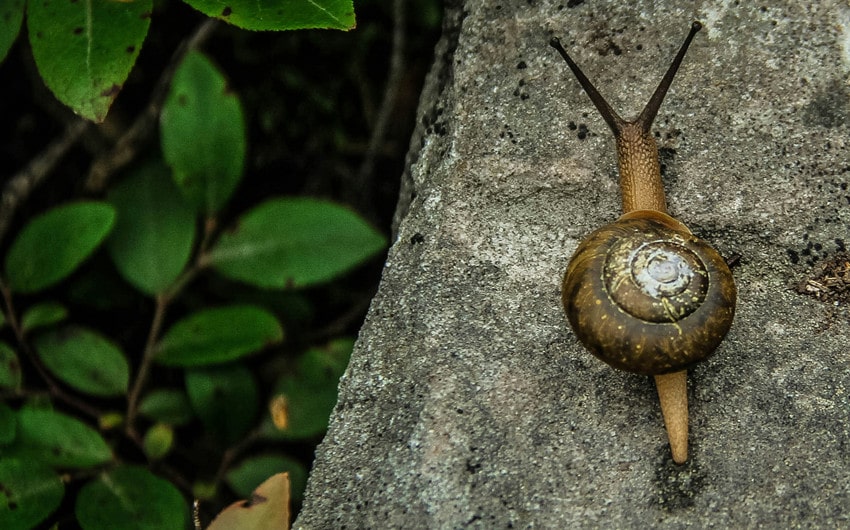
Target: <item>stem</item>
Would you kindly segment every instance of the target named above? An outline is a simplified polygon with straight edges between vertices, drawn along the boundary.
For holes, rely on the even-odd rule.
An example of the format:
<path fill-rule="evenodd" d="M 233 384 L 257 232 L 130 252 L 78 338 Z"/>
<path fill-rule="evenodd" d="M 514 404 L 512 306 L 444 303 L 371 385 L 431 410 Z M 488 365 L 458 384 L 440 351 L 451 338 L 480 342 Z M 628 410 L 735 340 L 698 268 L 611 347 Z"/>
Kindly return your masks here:
<path fill-rule="evenodd" d="M 12 298 L 11 291 L 4 282 L 0 285 L 6 309 L 6 317 L 12 329 L 17 341 L 22 345 L 24 344 L 24 340 L 23 331 L 20 326 L 14 307 Z"/>
<path fill-rule="evenodd" d="M 231 463 L 234 461 L 260 437 L 261 431 L 261 426 L 246 435 L 242 440 L 226 450 L 223 455 L 218 469 L 216 473 L 214 481 L 217 486 L 222 480 Z"/>
<path fill-rule="evenodd" d="M 146 342 L 138 373 L 128 397 L 128 404 L 126 418 L 126 431 L 131 438 L 140 439 L 134 424 L 137 413 L 139 398 L 148 378 L 152 362 L 155 355 L 155 347 L 163 325 L 165 314 L 170 303 L 190 283 L 202 268 L 196 262 L 183 272 L 174 282 L 171 287 L 156 297 L 156 306 L 153 319 Z"/>
<path fill-rule="evenodd" d="M 150 330 L 147 339 L 138 373 L 128 398 L 128 404 L 126 422 L 128 434 L 132 437 L 138 437 L 134 424 L 137 411 L 139 398 L 142 390 L 147 380 L 155 352 L 155 344 L 161 330 L 168 303 L 170 299 L 163 295 L 156 296 L 156 307 Z"/>
<path fill-rule="evenodd" d="M 678 464 L 684 464 L 688 457 L 688 413 L 687 390 L 687 371 L 683 370 L 675 373 L 658 375 L 654 376 L 662 409 L 662 413 L 667 431 L 673 460 Z"/>
<path fill-rule="evenodd" d="M 155 312 L 149 333 L 147 338 L 139 371 L 128 398 L 128 404 L 126 422 L 126 430 L 129 436 L 138 440 L 139 436 L 135 429 L 135 421 L 140 395 L 146 383 L 155 353 L 155 346 L 161 332 L 165 314 L 168 306 L 172 300 L 176 298 L 204 267 L 203 263 L 206 249 L 211 241 L 211 234 L 217 224 L 214 218 L 206 220 L 203 240 L 198 250 L 197 256 L 194 261 L 174 282 L 168 289 L 157 295 Z"/>
<path fill-rule="evenodd" d="M 175 280 L 173 284 L 160 295 L 165 305 L 169 304 L 171 300 L 175 299 L 179 294 L 195 277 L 201 270 L 202 266 L 196 263 L 191 266 Z M 200 256 L 199 259 L 195 261 L 200 261 Z"/>

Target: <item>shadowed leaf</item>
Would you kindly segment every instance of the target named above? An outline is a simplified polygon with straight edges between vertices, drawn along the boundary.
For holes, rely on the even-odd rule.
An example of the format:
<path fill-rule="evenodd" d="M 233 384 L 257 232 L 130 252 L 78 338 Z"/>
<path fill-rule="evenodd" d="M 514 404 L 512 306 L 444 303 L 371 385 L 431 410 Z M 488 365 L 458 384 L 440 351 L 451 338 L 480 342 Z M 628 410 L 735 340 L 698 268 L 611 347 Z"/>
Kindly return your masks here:
<path fill-rule="evenodd" d="M 36 460 L 26 459 L 26 460 L 4 456 L 0 461 L 0 484 L 2 488 L 0 495 L 0 528 L 7 530 L 22 530 L 33 528 L 57 508 L 64 495 L 64 486 L 58 475 L 45 464 Z"/>
<path fill-rule="evenodd" d="M 237 441 L 254 425 L 259 406 L 257 384 L 249 370 L 240 365 L 226 365 L 217 367 L 187 370 L 185 378 L 186 390 L 193 408 L 207 429 L 216 437 L 228 445 Z"/>
<path fill-rule="evenodd" d="M 82 392 L 98 396 L 114 396 L 126 393 L 129 380 L 129 365 L 123 353 L 118 346 L 96 332 L 77 326 L 69 326 L 58 330 L 52 330 L 38 336 L 34 341 L 35 349 L 46 367 L 67 384 Z"/>
<path fill-rule="evenodd" d="M 108 198 L 117 211 L 116 225 L 107 242 L 107 248 L 117 268 L 127 281 L 146 294 L 155 295 L 167 289 L 175 280 L 188 262 L 194 242 L 196 227 L 196 217 L 171 178 L 169 169 L 158 160 L 141 166 L 130 175 L 111 189 Z"/>
<path fill-rule="evenodd" d="M 148 393 L 142 400 L 139 406 L 139 413 L 159 422 L 175 426 L 185 424 L 192 420 L 193 414 L 188 398 L 184 392 L 176 389 L 156 389 Z"/>
<path fill-rule="evenodd" d="M 296 501 L 300 500 L 306 485 L 307 471 L 303 464 L 294 459 L 284 455 L 274 455 L 270 454 L 251 457 L 244 460 L 228 471 L 225 478 L 228 484 L 239 497 L 249 498 L 252 491 L 256 488 L 272 474 L 284 472 L 290 477 L 291 487 L 291 500 Z"/>
<path fill-rule="evenodd" d="M 20 363 L 16 353 L 9 345 L 4 342 L 0 342 L 0 388 L 20 389 L 22 379 L 22 375 Z"/>
<path fill-rule="evenodd" d="M 68 312 L 66 308 L 60 304 L 55 302 L 43 302 L 35 305 L 27 309 L 23 314 L 21 318 L 21 327 L 25 333 L 40 328 L 47 327 L 62 321 L 67 318 Z"/>
<path fill-rule="evenodd" d="M 338 382 L 347 365 L 354 342 L 346 338 L 331 342 L 326 348 L 312 348 L 299 357 L 294 371 L 280 378 L 275 388 L 273 399 L 284 397 L 286 402 L 287 422 L 286 427 L 280 428 L 275 425 L 271 416 L 264 419 L 262 431 L 265 436 L 277 439 L 302 439 L 321 435 L 327 428 L 329 416 L 336 403 Z"/>
<path fill-rule="evenodd" d="M 188 520 L 188 510 L 183 497 L 173 484 L 140 467 L 125 465 L 106 472 L 84 486 L 80 492 L 76 502 L 75 510 L 76 516 L 81 526 L 86 529 L 156 530 L 167 529 L 183 530 Z"/>
<path fill-rule="evenodd" d="M 51 466 L 74 468 L 89 468 L 109 462 L 112 458 L 112 452 L 98 432 L 77 419 L 56 411 L 27 406 L 18 411 L 17 421 L 18 433 L 15 442 L 4 455 L 4 460 L 7 455 L 39 460 Z"/>

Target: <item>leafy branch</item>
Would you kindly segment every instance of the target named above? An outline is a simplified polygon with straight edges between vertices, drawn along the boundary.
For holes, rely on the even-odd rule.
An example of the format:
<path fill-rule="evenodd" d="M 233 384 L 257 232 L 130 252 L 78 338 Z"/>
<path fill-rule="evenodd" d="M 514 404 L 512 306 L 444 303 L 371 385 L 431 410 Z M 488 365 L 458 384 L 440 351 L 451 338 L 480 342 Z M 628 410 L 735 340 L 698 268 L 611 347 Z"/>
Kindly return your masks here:
<path fill-rule="evenodd" d="M 311 347 L 265 376 L 273 377 L 271 395 L 261 395 L 255 363 L 273 367 L 270 354 L 285 340 L 284 325 L 276 309 L 227 296 L 209 308 L 195 303 L 198 279 L 225 281 L 259 291 L 288 291 L 327 284 L 382 252 L 387 240 L 353 211 L 324 200 L 277 197 L 250 206 L 231 223 L 224 209 L 243 209 L 230 201 L 245 175 L 246 123 L 241 101 L 216 65 L 197 49 L 218 24 L 208 19 L 187 38 L 161 74 L 146 107 L 106 155 L 96 158 L 88 172 L 87 190 L 105 191 L 105 198 L 63 203 L 25 221 L 3 256 L 0 278 L 4 319 L 12 340 L 0 342 L 0 477 L 6 497 L 0 504 L 0 528 L 30 527 L 46 520 L 72 488 L 77 522 L 85 529 L 115 528 L 132 519 L 137 528 L 179 528 L 189 522 L 187 493 L 212 501 L 223 482 L 244 496 L 273 471 L 287 471 L 295 486 L 307 476 L 303 466 L 278 451 L 246 457 L 249 449 L 289 440 L 310 440 L 322 434 L 354 341 L 326 335 L 327 343 Z M 48 0 L 41 2 L 8 1 L 0 9 L 0 61 L 4 57 L 26 19 L 30 46 L 41 78 L 59 100 L 85 119 L 74 123 L 5 188 L 0 214 L 0 238 L 9 229 L 12 214 L 89 127 L 85 120 L 102 121 L 127 78 L 146 39 L 154 6 L 152 0 L 89 3 Z M 326 27 L 350 29 L 355 22 L 350 0 L 298 1 L 236 0 L 223 10 L 219 1 L 187 0 L 195 9 L 240 27 L 257 30 Z M 117 273 L 144 310 L 127 329 L 146 328 L 144 337 L 86 320 L 69 300 L 73 284 L 83 275 L 98 277 L 94 267 L 104 266 Z M 212 475 L 187 470 L 187 461 L 212 455 Z M 147 138 L 159 137 L 159 149 L 142 150 Z M 273 405 L 263 413 L 264 399 Z"/>

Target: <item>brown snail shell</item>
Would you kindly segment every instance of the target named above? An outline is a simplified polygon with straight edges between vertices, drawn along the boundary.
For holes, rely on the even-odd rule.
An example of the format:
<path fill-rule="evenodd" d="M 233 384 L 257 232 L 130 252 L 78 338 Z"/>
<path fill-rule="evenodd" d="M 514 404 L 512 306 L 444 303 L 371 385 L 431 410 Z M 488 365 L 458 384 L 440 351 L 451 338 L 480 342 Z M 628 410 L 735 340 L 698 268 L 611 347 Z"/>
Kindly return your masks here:
<path fill-rule="evenodd" d="M 613 367 L 631 372 L 654 375 L 679 371 L 709 356 L 717 347 L 730 328 L 734 314 L 736 291 L 731 272 L 720 254 L 704 241 L 694 236 L 678 221 L 660 212 L 636 211 L 621 217 L 618 221 L 596 230 L 581 243 L 571 259 L 562 283 L 562 301 L 569 321 L 578 338 L 593 354 Z"/>

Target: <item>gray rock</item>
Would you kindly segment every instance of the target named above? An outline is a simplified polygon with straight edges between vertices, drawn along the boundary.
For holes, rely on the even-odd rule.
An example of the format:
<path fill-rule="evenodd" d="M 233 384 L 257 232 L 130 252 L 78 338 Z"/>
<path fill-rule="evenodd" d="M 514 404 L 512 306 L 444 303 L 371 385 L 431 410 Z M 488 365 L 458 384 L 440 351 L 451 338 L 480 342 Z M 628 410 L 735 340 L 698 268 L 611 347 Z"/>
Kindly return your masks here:
<path fill-rule="evenodd" d="M 584 2 L 515 2 L 483 0 L 446 8 L 446 31 L 423 97 L 399 214 L 400 223 L 381 283 L 344 378 L 328 434 L 319 449 L 297 528 L 746 528 L 824 528 L 850 525 L 850 311 L 797 293 L 796 286 L 818 262 L 850 243 L 850 88 L 850 10 L 844 2 Z M 694 19 L 704 23 L 656 120 L 670 212 L 726 255 L 742 255 L 734 271 L 739 290 L 736 324 L 715 356 L 690 371 L 691 460 L 683 467 L 672 464 L 652 379 L 615 371 L 586 353 L 568 328 L 560 306 L 559 282 L 573 249 L 592 229 L 618 218 L 620 205 L 613 137 L 548 40 L 556 34 L 614 107 L 627 117 L 642 109 Z"/>

